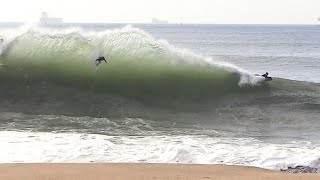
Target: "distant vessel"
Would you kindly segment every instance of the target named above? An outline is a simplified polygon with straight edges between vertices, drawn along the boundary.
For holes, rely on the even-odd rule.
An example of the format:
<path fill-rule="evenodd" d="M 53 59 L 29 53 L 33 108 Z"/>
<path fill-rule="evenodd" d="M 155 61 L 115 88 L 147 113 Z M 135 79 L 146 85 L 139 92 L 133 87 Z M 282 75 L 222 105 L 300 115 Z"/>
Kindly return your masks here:
<path fill-rule="evenodd" d="M 154 17 L 153 19 L 152 17 L 152 23 L 155 24 L 168 24 L 168 21 L 163 21 L 158 19 Z"/>
<path fill-rule="evenodd" d="M 47 13 L 45 12 L 43 12 L 41 17 L 40 18 L 39 22 L 41 25 L 54 24 L 63 23 L 63 19 L 61 18 L 55 18 L 49 17 Z"/>

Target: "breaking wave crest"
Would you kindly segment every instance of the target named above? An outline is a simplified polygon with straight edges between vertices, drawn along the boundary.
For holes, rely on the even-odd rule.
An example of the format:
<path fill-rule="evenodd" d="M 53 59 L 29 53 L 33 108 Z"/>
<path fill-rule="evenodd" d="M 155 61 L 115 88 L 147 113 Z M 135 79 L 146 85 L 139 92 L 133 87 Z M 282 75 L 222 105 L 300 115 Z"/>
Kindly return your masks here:
<path fill-rule="evenodd" d="M 72 29 L 61 31 L 56 31 L 48 29 L 34 28 L 20 30 L 14 35 L 4 32 L 4 38 L 7 39 L 2 45 L 1 54 L 1 59 L 2 63 L 7 64 L 10 69 L 14 69 L 14 73 L 34 78 L 45 77 L 51 80 L 56 80 L 60 78 L 71 83 L 77 80 L 95 80 L 99 79 L 103 85 L 113 86 L 123 80 L 121 84 L 130 83 L 126 81 L 132 81 L 142 87 L 145 81 L 152 84 L 152 82 L 164 85 L 180 84 L 193 86 L 192 81 L 202 82 L 208 86 L 215 84 L 220 86 L 251 85 L 255 85 L 261 80 L 250 75 L 246 72 L 235 66 L 224 62 L 216 62 L 209 58 L 205 58 L 186 50 L 179 49 L 174 47 L 164 40 L 157 40 L 147 33 L 139 29 L 130 27 L 125 27 L 121 29 L 108 30 L 101 32 L 89 32 L 78 29 Z M 108 56 L 109 65 L 103 65 L 96 69 L 94 63 L 95 58 L 100 55 Z"/>
<path fill-rule="evenodd" d="M 196 106 L 203 102 L 211 101 L 217 104 L 224 102 L 229 98 L 253 92 L 257 94 L 271 87 L 265 83 L 261 77 L 254 76 L 238 67 L 229 63 L 217 61 L 197 55 L 187 50 L 174 47 L 165 40 L 157 40 L 149 34 L 140 29 L 128 26 L 123 28 L 103 31 L 87 31 L 77 28 L 73 28 L 65 30 L 56 30 L 37 27 L 23 27 L 14 31 L 9 31 L 2 30 L 0 35 L 5 39 L 1 46 L 1 54 L 0 59 L 1 65 L 0 75 L 2 106 L 6 108 L 13 104 L 16 108 L 19 103 L 30 109 L 34 105 L 37 109 L 46 108 L 52 110 L 55 106 L 73 108 L 83 112 L 88 106 L 94 104 L 93 109 L 99 107 L 109 107 L 110 112 L 115 110 L 110 107 L 117 107 L 121 104 L 126 104 L 134 102 L 132 107 L 137 107 L 137 103 L 146 102 L 150 104 L 180 106 L 186 105 Z M 101 55 L 106 56 L 108 63 L 95 66 L 94 60 Z M 271 83 L 285 84 L 293 84 L 288 80 L 279 79 Z M 78 108 L 75 104 L 82 104 Z"/>

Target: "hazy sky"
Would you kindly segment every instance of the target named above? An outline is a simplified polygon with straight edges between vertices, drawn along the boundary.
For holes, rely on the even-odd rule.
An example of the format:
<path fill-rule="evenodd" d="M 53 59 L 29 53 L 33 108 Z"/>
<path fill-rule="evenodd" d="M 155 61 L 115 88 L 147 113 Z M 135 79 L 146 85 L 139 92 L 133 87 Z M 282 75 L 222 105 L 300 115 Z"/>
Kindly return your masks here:
<path fill-rule="evenodd" d="M 64 18 L 64 22 L 91 22 L 114 23 L 145 23 L 150 22 L 152 17 L 156 17 L 162 20 L 167 20 L 171 23 L 220 23 L 227 24 L 231 23 L 236 24 L 242 23 L 249 24 L 310 24 L 319 23 L 316 18 L 320 17 L 320 0 L 1 0 L 0 17 L 0 21 L 14 21 L 37 22 L 42 11 L 48 12 L 49 16 Z"/>

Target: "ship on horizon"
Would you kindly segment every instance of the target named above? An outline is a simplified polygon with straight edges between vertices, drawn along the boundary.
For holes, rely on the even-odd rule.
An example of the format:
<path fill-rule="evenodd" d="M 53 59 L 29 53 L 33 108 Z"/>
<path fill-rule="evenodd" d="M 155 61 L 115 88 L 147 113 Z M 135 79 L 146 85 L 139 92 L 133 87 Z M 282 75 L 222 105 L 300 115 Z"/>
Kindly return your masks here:
<path fill-rule="evenodd" d="M 154 17 L 152 19 L 152 24 L 168 24 L 168 21 L 166 21 L 160 20 Z"/>
<path fill-rule="evenodd" d="M 49 17 L 47 13 L 46 12 L 42 12 L 42 14 L 39 20 L 39 24 L 44 25 L 54 24 L 58 24 L 63 23 L 63 19 L 61 18 Z"/>

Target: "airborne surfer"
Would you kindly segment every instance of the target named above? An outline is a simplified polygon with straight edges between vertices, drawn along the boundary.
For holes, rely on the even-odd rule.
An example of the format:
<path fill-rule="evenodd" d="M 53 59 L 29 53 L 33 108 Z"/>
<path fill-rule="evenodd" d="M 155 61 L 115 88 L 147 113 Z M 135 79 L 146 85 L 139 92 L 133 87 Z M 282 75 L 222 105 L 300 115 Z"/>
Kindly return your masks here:
<path fill-rule="evenodd" d="M 99 57 L 94 61 L 99 63 L 96 64 L 97 67 L 101 62 L 101 61 L 105 61 L 107 64 L 107 62 L 104 56 L 101 56 Z"/>

